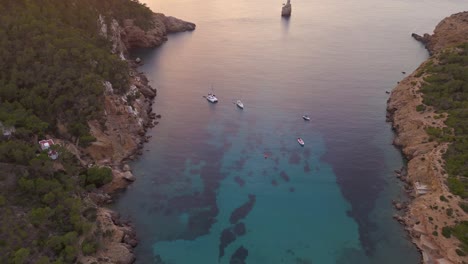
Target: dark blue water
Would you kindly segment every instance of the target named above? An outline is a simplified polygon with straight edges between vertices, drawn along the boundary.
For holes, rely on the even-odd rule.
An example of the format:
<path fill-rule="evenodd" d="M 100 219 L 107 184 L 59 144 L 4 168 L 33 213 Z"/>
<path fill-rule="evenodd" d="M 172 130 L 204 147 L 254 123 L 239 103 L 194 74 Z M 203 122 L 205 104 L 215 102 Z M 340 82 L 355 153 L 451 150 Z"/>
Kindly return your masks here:
<path fill-rule="evenodd" d="M 152 10 L 173 15 L 197 23 L 197 31 L 170 36 L 168 43 L 157 49 L 137 51 L 132 55 L 141 57 L 146 65 L 141 67 L 158 91 L 154 111 L 163 116 L 159 124 L 149 133 L 152 137 L 140 159 L 132 164 L 137 180 L 118 200 L 115 208 L 135 223 L 141 244 L 135 249 L 139 263 L 417 263 L 420 258 L 415 247 L 408 241 L 402 228 L 393 219 L 392 199 L 406 199 L 399 183 L 392 174 L 393 170 L 402 166 L 402 156 L 391 146 L 392 134 L 389 125 L 385 123 L 386 90 L 391 90 L 402 77 L 401 71 L 412 72 L 427 56 L 426 50 L 409 36 L 413 32 L 430 32 L 442 18 L 468 7 L 465 1 L 385 1 L 381 0 L 327 1 L 293 1 L 293 16 L 288 20 L 280 18 L 281 1 L 174 0 L 147 1 Z M 212 91 L 211 85 L 220 102 L 214 106 L 201 97 Z M 246 108 L 239 110 L 233 102 L 241 98 Z M 301 147 L 296 140 L 297 136 L 304 138 L 305 146 Z M 303 113 L 311 116 L 310 123 L 301 119 Z"/>

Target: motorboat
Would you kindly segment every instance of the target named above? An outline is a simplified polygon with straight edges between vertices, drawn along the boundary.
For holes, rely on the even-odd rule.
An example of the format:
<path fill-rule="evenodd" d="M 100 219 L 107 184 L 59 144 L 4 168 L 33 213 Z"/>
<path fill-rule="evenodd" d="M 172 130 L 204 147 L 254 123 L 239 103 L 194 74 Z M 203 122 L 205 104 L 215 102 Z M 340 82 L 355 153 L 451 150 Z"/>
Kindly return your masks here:
<path fill-rule="evenodd" d="M 242 100 L 237 100 L 236 103 L 237 107 L 241 108 L 239 109 L 244 109 L 244 104 L 240 101 Z"/>
<path fill-rule="evenodd" d="M 213 103 L 217 103 L 218 101 L 217 97 L 212 93 L 210 93 L 206 96 L 205 97 L 209 102 Z"/>
<path fill-rule="evenodd" d="M 298 143 L 302 146 L 306 145 L 305 144 L 302 138 L 297 138 Z"/>
<path fill-rule="evenodd" d="M 310 121 L 310 117 L 307 115 L 303 115 L 302 118 L 306 121 Z"/>

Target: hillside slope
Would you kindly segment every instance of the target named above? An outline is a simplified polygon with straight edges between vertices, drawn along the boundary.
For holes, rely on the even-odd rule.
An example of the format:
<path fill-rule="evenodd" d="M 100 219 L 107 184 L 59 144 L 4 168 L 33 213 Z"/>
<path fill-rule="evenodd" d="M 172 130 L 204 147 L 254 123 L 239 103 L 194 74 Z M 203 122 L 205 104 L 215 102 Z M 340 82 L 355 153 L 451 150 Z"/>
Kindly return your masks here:
<path fill-rule="evenodd" d="M 424 263 L 462 263 L 467 262 L 468 245 L 466 240 L 468 219 L 467 208 L 463 193 L 459 190 L 461 183 L 454 190 L 452 182 L 467 176 L 466 157 L 468 150 L 464 147 L 468 125 L 463 117 L 468 108 L 467 100 L 468 96 L 468 44 L 468 11 L 450 16 L 439 23 L 432 36 L 427 34 L 422 37 L 415 34 L 413 36 L 425 44 L 432 56 L 413 73 L 400 82 L 392 92 L 388 102 L 388 117 L 396 132 L 395 145 L 401 147 L 403 153 L 408 160 L 407 173 L 399 176 L 406 182 L 414 198 L 408 207 L 404 217 L 396 216 L 400 221 L 404 222 L 413 241 L 422 252 Z M 460 158 L 466 161 L 460 163 Z M 454 163 L 457 167 L 454 171 Z"/>

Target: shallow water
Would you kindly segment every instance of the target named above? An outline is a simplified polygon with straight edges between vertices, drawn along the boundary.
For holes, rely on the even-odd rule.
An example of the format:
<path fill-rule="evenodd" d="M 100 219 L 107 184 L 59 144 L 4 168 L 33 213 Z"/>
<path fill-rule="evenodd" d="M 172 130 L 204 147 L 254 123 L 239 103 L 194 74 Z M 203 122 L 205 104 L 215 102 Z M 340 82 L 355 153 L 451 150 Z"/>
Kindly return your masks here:
<path fill-rule="evenodd" d="M 195 22 L 198 28 L 193 32 L 171 35 L 168 42 L 158 49 L 137 51 L 132 56 L 141 57 L 145 64 L 141 67 L 158 91 L 154 111 L 163 116 L 159 124 L 148 133 L 152 138 L 145 146 L 144 156 L 132 164 L 137 180 L 119 199 L 114 207 L 136 225 L 140 243 L 136 249 L 137 263 L 417 263 L 420 258 L 415 247 L 408 241 L 402 228 L 393 219 L 392 199 L 405 199 L 401 185 L 394 177 L 393 170 L 402 166 L 402 157 L 391 144 L 393 136 L 389 124 L 385 123 L 386 90 L 391 90 L 403 76 L 401 71 L 412 72 L 428 55 L 422 46 L 411 38 L 409 34 L 430 32 L 443 17 L 468 8 L 466 1 L 402 1 L 365 0 L 343 1 L 293 1 L 293 13 L 290 19 L 280 18 L 281 1 L 171 0 L 147 1 L 153 10 Z M 210 104 L 202 97 L 213 90 L 220 101 L 215 105 Z M 237 109 L 233 102 L 239 98 L 245 103 L 245 110 Z M 295 141 L 300 136 L 306 143 L 303 148 Z M 310 123 L 301 119 L 303 113 L 311 116 Z"/>

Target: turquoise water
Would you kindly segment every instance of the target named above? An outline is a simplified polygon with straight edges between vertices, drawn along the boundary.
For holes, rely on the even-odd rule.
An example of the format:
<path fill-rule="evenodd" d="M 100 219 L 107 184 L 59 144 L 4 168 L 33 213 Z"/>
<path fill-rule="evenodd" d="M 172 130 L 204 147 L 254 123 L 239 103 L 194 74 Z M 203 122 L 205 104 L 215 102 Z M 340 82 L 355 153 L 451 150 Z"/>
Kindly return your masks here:
<path fill-rule="evenodd" d="M 427 56 L 427 52 L 409 36 L 412 32 L 430 32 L 443 17 L 467 7 L 468 3 L 460 1 L 407 1 L 359 0 L 343 2 L 338 0 L 293 2 L 293 16 L 287 21 L 279 16 L 280 2 L 267 1 L 183 0 L 148 1 L 152 9 L 198 23 L 195 32 L 171 35 L 168 42 L 158 49 L 136 51 L 131 55 L 141 57 L 145 63 L 141 68 L 159 92 L 153 110 L 163 116 L 159 124 L 148 133 L 152 137 L 140 159 L 132 164 L 137 180 L 117 201 L 115 208 L 135 224 L 140 243 L 135 250 L 138 263 L 415 263 L 421 259 L 416 249 L 407 239 L 402 227 L 392 220 L 393 209 L 390 201 L 407 199 L 392 172 L 403 165 L 402 157 L 391 144 L 393 135 L 385 119 L 386 90 L 390 90 L 403 76 L 400 71 L 412 72 Z M 213 90 L 221 101 L 215 105 L 209 104 L 202 96 Z M 245 110 L 237 109 L 233 101 L 239 98 L 245 103 Z M 301 136 L 306 144 L 302 148 L 295 140 Z M 311 116 L 311 122 L 302 121 L 303 113 Z"/>
<path fill-rule="evenodd" d="M 243 246 L 249 249 L 248 261 L 252 263 L 290 263 L 297 258 L 311 260 L 310 253 L 313 249 L 317 251 L 312 258 L 327 262 L 331 262 L 342 253 L 342 249 L 360 249 L 359 238 L 356 224 L 345 213 L 351 206 L 342 198 L 330 166 L 320 163 L 319 158 L 325 150 L 323 141 L 319 134 L 308 133 L 307 147 L 301 148 L 292 137 L 289 144 L 283 140 L 284 136 L 279 133 L 271 135 L 262 145 L 273 146 L 269 151 L 276 154 L 270 154 L 265 158 L 263 149 L 257 145 L 252 148 L 247 137 L 248 133 L 241 133 L 226 138 L 223 143 L 232 144 L 221 156 L 221 172 L 225 177 L 221 182 L 216 199 L 216 203 L 219 211 L 216 217 L 216 222 L 210 229 L 209 234 L 200 236 L 195 241 L 181 240 L 156 243 L 153 248 L 155 253 L 159 253 L 167 263 L 185 263 L 188 259 L 196 263 L 217 263 L 218 259 L 217 249 L 220 242 L 219 234 L 227 227 L 231 226 L 229 219 L 232 212 L 248 200 L 249 193 L 257 196 L 254 208 L 243 221 L 248 232 L 226 247 L 226 256 L 231 256 L 238 247 Z M 296 164 L 289 164 L 289 154 L 294 152 L 303 159 Z M 215 135 L 219 128 L 214 126 L 209 130 L 216 142 L 223 142 L 222 136 Z M 280 176 L 282 168 L 287 171 L 289 179 Z M 245 183 L 237 184 L 234 177 L 241 177 Z M 222 257 L 220 263 L 228 263 L 229 257 Z M 304 165 L 315 169 L 305 173 Z M 238 164 L 241 159 L 246 160 L 241 169 Z M 186 227 L 186 219 L 180 219 L 180 224 Z M 312 234 L 322 239 L 310 239 Z M 240 131 L 249 130 L 246 124 Z M 325 209 L 323 201 L 327 201 Z M 241 157 L 238 153 L 245 153 Z M 266 124 L 260 126 L 266 128 Z"/>

